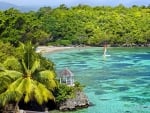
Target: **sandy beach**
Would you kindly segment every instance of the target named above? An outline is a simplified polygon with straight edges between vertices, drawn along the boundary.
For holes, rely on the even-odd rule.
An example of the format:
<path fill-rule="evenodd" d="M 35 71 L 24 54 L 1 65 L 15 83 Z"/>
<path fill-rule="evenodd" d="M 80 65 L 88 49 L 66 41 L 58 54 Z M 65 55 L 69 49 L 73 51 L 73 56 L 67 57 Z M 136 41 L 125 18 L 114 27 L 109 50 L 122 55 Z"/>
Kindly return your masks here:
<path fill-rule="evenodd" d="M 63 47 L 49 46 L 40 46 L 36 48 L 36 52 L 38 53 L 42 53 L 51 52 L 59 51 L 67 49 L 71 49 L 75 47 Z"/>

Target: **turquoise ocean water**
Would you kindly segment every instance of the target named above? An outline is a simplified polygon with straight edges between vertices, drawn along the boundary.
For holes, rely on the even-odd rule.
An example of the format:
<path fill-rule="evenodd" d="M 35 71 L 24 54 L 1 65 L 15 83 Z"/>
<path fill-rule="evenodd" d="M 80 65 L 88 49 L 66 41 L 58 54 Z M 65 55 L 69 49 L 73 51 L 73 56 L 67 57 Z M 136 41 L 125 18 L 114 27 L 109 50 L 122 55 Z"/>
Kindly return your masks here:
<path fill-rule="evenodd" d="M 68 113 L 150 113 L 150 48 L 108 48 L 107 52 L 110 56 L 103 57 L 103 48 L 95 47 L 91 48 L 86 48 L 76 49 L 52 53 L 47 53 L 43 55 L 52 60 L 56 65 L 56 69 L 58 74 L 63 68 L 68 67 L 74 74 L 75 80 L 81 82 L 81 84 L 85 85 L 84 91 L 93 105 L 87 108 L 76 111 L 70 112 Z M 56 113 L 59 111 L 53 111 L 50 113 Z"/>

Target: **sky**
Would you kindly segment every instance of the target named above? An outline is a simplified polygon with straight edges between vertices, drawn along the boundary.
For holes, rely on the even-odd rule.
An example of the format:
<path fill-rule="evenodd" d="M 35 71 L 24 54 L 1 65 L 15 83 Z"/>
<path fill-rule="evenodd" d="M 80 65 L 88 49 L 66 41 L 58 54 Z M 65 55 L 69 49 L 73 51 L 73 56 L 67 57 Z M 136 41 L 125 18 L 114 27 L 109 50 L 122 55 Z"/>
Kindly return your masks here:
<path fill-rule="evenodd" d="M 79 4 L 81 4 L 93 6 L 101 6 L 103 5 L 116 6 L 120 4 L 123 4 L 125 6 L 140 5 L 138 6 L 145 5 L 150 5 L 150 0 L 0 0 L 0 1 L 5 2 L 11 3 L 19 6 L 46 6 L 57 7 L 62 4 L 65 4 L 67 6 L 75 6 Z"/>

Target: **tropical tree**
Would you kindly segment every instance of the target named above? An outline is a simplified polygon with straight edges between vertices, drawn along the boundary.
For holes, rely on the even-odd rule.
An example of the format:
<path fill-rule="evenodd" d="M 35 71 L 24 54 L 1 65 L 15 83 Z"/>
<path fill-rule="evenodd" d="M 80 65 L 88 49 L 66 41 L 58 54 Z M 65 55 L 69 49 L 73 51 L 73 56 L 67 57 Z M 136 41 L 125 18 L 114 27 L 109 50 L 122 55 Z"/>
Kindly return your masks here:
<path fill-rule="evenodd" d="M 15 50 L 15 48 L 9 43 L 3 43 L 1 40 L 0 43 L 0 63 L 4 62 L 5 59 L 9 56 L 14 56 Z"/>
<path fill-rule="evenodd" d="M 27 45 L 21 44 L 23 55 L 24 56 L 20 59 L 19 59 L 12 57 L 7 59 L 4 63 L 0 65 L 0 86 L 1 84 L 0 91 L 0 105 L 3 106 L 9 103 L 14 102 L 18 103 L 22 100 L 26 103 L 30 102 L 31 101 L 35 101 L 40 105 L 49 100 L 54 100 L 53 92 L 56 87 L 57 87 L 57 83 L 55 79 L 55 74 L 54 70 L 44 70 L 44 68 L 41 68 L 40 64 L 40 58 L 39 56 L 35 51 L 30 42 L 26 44 Z M 11 66 L 10 64 L 13 62 L 13 63 Z M 19 67 L 14 67 L 17 66 Z"/>

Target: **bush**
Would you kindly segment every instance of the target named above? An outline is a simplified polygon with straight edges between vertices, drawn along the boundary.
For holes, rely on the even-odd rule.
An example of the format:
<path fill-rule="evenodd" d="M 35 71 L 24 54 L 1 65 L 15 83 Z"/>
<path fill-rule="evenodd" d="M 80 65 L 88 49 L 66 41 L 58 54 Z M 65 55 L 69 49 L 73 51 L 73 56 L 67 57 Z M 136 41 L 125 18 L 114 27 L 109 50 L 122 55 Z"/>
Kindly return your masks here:
<path fill-rule="evenodd" d="M 56 91 L 55 95 L 56 94 L 55 98 L 56 96 L 56 102 L 59 103 L 63 101 L 64 101 L 69 98 L 73 98 L 74 96 L 74 88 L 72 87 L 70 87 L 65 84 L 60 84 L 57 90 Z"/>
<path fill-rule="evenodd" d="M 71 45 L 71 42 L 68 40 L 59 40 L 57 41 L 60 45 L 67 46 Z"/>
<path fill-rule="evenodd" d="M 9 56 L 14 56 L 15 52 L 15 48 L 9 43 L 4 43 L 0 41 L 0 61 L 2 64 L 4 60 Z"/>
<path fill-rule="evenodd" d="M 65 84 L 59 84 L 58 90 L 57 88 L 55 95 L 57 104 L 58 103 L 59 103 L 63 101 L 64 101 L 69 98 L 73 98 L 75 96 L 75 92 L 80 91 L 82 91 L 84 86 L 82 86 L 79 82 L 75 82 L 75 86 L 68 86 Z"/>

